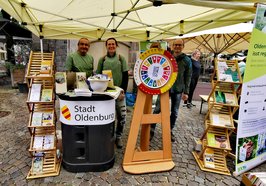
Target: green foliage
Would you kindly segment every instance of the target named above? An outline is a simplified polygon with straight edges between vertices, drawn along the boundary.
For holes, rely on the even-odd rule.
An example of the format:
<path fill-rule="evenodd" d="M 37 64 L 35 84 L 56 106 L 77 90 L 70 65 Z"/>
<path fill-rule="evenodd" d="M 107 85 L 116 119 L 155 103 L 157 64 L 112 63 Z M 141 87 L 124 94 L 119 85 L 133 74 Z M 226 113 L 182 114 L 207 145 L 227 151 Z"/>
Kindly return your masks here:
<path fill-rule="evenodd" d="M 23 69 L 27 67 L 23 64 L 14 64 L 10 62 L 5 62 L 5 68 L 11 72 L 12 71 L 15 69 Z"/>

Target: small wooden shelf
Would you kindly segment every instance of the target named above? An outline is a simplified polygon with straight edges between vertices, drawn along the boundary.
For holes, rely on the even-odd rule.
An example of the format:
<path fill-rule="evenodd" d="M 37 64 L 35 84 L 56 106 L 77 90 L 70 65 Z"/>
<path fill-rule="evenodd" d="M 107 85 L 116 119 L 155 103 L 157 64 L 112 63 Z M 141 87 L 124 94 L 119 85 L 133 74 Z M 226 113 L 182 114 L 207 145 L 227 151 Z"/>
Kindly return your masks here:
<path fill-rule="evenodd" d="M 31 112 L 29 113 L 36 111 L 38 112 L 39 110 L 43 110 L 42 111 L 54 109 L 54 102 L 26 102 L 29 110 Z M 55 117 L 56 119 L 56 114 Z"/>
<path fill-rule="evenodd" d="M 29 89 L 29 92 L 28 97 L 26 102 L 29 110 L 31 113 L 33 110 L 33 106 L 34 108 L 36 104 L 41 105 L 47 105 L 45 106 L 49 107 L 49 105 L 53 105 L 54 108 L 55 98 L 54 84 L 53 83 L 49 81 L 50 82 L 44 81 L 40 81 L 37 83 L 32 83 L 35 81 L 31 81 Z M 41 88 L 40 89 L 38 93 L 39 95 L 38 99 L 34 100 L 36 99 L 32 100 L 31 97 L 32 95 L 30 94 L 35 94 L 35 92 L 32 92 L 32 85 L 37 85 Z M 43 101 L 42 98 L 43 95 L 42 94 L 45 89 L 51 93 L 51 98 L 49 95 L 49 101 Z"/>
<path fill-rule="evenodd" d="M 36 79 L 40 79 L 45 78 L 43 79 L 50 78 L 54 78 L 54 52 L 50 53 L 46 53 L 36 52 L 31 51 L 29 59 L 28 70 L 27 69 L 26 79 L 28 79 L 29 81 L 27 81 L 28 85 L 30 84 L 30 81 L 31 80 Z M 41 68 L 43 60 L 44 61 L 50 61 L 51 63 L 51 68 L 49 73 L 42 74 L 41 72 Z"/>
<path fill-rule="evenodd" d="M 200 153 L 195 151 L 192 153 L 198 164 L 201 170 L 210 172 L 219 173 L 217 174 L 232 175 L 227 167 L 226 158 L 225 158 L 226 156 L 224 151 L 219 149 L 215 149 L 214 152 L 214 168 L 206 168 L 206 167 L 202 158 L 200 158 Z"/>
<path fill-rule="evenodd" d="M 205 118 L 205 126 L 207 129 L 209 125 L 210 126 L 218 128 L 227 128 L 232 130 L 235 129 L 233 120 L 232 113 L 230 108 L 225 106 L 221 107 L 220 106 L 216 106 L 211 108 L 210 108 L 208 113 L 207 114 Z"/>
<path fill-rule="evenodd" d="M 214 131 L 209 130 L 209 132 L 207 134 L 207 144 L 206 146 L 211 148 L 215 148 L 231 151 L 230 143 L 229 140 L 229 136 L 227 131 L 224 131 L 222 130 L 219 132 L 212 130 Z"/>
<path fill-rule="evenodd" d="M 34 109 L 34 111 L 30 112 L 28 127 L 29 130 L 32 135 L 33 132 L 33 128 L 55 128 L 56 120 L 56 116 L 55 112 L 53 108 L 51 109 L 45 108 L 43 109 Z"/>
<path fill-rule="evenodd" d="M 229 83 L 241 84 L 242 82 L 242 77 L 241 77 L 238 65 L 238 61 L 236 60 L 224 60 L 226 61 L 220 60 L 216 60 L 215 63 L 215 73 L 217 74 L 216 77 L 217 81 Z M 231 78 L 226 78 L 226 77 L 230 77 Z"/>
<path fill-rule="evenodd" d="M 45 153 L 43 157 L 42 170 L 41 172 L 34 172 L 33 164 L 34 162 L 34 158 L 36 157 L 33 157 L 32 162 L 32 166 L 27 176 L 27 179 L 31 179 L 44 177 L 55 176 L 59 175 L 61 164 L 62 157 L 60 155 L 58 158 L 56 153 Z"/>
<path fill-rule="evenodd" d="M 56 134 L 54 130 L 52 129 L 44 128 L 46 129 L 35 129 L 34 132 L 31 137 L 31 141 L 29 151 L 32 152 L 38 152 L 49 151 L 56 150 L 56 142 L 57 144 Z M 34 149 L 34 146 L 38 146 L 40 148 L 35 147 Z"/>

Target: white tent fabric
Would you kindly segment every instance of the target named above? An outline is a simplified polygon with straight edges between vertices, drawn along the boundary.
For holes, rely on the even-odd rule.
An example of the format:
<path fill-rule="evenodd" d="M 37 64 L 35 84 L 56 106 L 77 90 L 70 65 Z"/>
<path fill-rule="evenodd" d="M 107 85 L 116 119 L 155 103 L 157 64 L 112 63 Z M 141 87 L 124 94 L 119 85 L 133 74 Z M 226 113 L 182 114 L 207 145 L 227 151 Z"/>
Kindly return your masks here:
<path fill-rule="evenodd" d="M 187 34 L 180 36 L 174 37 L 166 41 L 171 42 L 171 40 L 177 38 L 182 38 L 185 43 L 185 47 L 183 51 L 186 53 L 190 53 L 197 48 L 201 50 L 202 52 L 207 53 L 211 52 L 216 54 L 223 53 L 235 53 L 239 51 L 248 49 L 249 43 L 251 36 L 253 25 L 252 23 L 242 23 L 218 28 Z"/>
<path fill-rule="evenodd" d="M 49 39 L 71 39 L 83 37 L 87 37 L 92 40 L 104 40 L 109 37 L 114 37 L 121 41 L 131 41 L 158 40 L 175 36 L 182 34 L 190 33 L 217 27 L 250 21 L 254 19 L 255 11 L 254 0 L 189 0 L 185 1 L 181 0 L 91 0 L 59 0 L 61 1 L 51 0 L 40 1 L 34 0 L 0 0 L 0 7 L 38 36 Z M 266 2 L 266 0 L 255 1 L 258 2 Z"/>
<path fill-rule="evenodd" d="M 250 23 L 241 23 L 228 26 L 220 27 L 212 29 L 205 30 L 197 32 L 186 34 L 185 34 L 181 36 L 176 36 L 172 38 L 186 38 L 198 36 L 208 34 L 228 34 L 239 33 L 252 32 L 253 27 L 253 23 L 249 22 Z"/>

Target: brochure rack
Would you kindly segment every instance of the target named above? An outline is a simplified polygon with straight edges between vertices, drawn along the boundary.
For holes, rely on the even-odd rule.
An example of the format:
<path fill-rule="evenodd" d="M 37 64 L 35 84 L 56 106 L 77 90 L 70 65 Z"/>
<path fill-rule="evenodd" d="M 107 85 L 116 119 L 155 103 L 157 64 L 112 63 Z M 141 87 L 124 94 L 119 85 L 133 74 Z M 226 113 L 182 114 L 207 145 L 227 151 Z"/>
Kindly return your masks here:
<path fill-rule="evenodd" d="M 28 179 L 51 176 L 55 176 L 59 174 L 61 163 L 61 159 L 60 152 L 57 148 L 56 123 L 55 100 L 54 73 L 54 52 L 50 53 L 45 53 L 35 52 L 31 51 L 29 61 L 28 70 L 26 76 L 27 84 L 29 88 L 27 103 L 28 108 L 29 112 L 29 119 L 28 128 L 31 136 L 31 140 L 30 144 L 29 151 L 32 157 L 32 166 L 27 176 L 27 180 Z"/>
<path fill-rule="evenodd" d="M 212 89 L 208 98 L 208 105 L 209 109 L 205 117 L 205 130 L 202 136 L 199 141 L 202 145 L 201 152 L 193 151 L 193 155 L 197 162 L 201 170 L 218 173 L 220 174 L 231 175 L 230 171 L 228 170 L 226 162 L 226 158 L 230 153 L 231 149 L 230 144 L 229 137 L 235 128 L 233 120 L 233 115 L 239 107 L 238 102 L 238 96 L 241 90 L 242 79 L 239 70 L 237 61 L 215 61 L 215 71 L 212 78 Z"/>

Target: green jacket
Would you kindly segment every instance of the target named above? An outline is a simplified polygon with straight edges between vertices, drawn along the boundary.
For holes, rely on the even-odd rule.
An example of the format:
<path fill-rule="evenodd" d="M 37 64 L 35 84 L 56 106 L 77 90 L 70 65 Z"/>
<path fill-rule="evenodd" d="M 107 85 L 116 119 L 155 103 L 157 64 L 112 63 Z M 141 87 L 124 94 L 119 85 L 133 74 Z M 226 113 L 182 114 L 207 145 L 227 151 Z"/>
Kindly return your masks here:
<path fill-rule="evenodd" d="M 191 79 L 192 71 L 192 64 L 191 60 L 186 54 L 182 53 L 179 56 L 175 57 L 176 63 L 177 61 L 178 71 L 178 75 L 176 80 L 171 89 L 171 92 L 176 93 L 182 93 L 189 94 L 189 88 Z"/>
<path fill-rule="evenodd" d="M 103 70 L 111 70 L 114 83 L 115 86 L 121 87 L 121 86 L 123 83 L 123 72 L 127 72 L 128 70 L 128 66 L 124 57 L 121 55 L 116 54 L 114 57 L 110 57 L 106 56 L 100 58 L 98 64 L 98 66 L 96 72 L 97 74 L 101 74 Z"/>
<path fill-rule="evenodd" d="M 92 56 L 88 54 L 87 54 L 84 56 L 79 55 L 79 54 L 77 51 L 67 56 L 67 61 L 66 59 L 65 67 L 67 71 L 78 72 L 86 72 L 86 76 L 89 77 L 93 75 L 93 66 L 94 60 Z"/>

